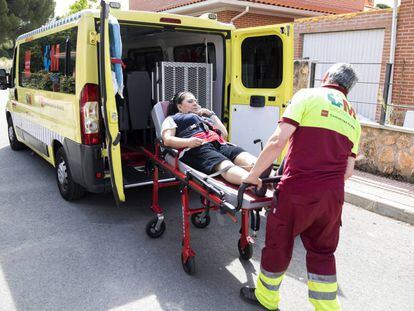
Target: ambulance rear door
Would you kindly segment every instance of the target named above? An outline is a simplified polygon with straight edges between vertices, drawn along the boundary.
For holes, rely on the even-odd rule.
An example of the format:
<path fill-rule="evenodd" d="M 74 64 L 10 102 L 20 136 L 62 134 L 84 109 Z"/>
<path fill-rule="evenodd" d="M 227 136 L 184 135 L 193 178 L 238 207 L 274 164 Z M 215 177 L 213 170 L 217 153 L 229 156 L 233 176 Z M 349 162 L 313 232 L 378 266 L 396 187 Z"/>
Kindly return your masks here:
<path fill-rule="evenodd" d="M 276 128 L 279 119 L 292 95 L 293 83 L 293 24 L 274 25 L 240 29 L 232 31 L 231 46 L 231 68 L 229 113 L 230 117 L 229 127 L 230 141 L 242 147 L 254 155 L 258 155 L 261 150 L 261 146 L 265 144 Z"/>
<path fill-rule="evenodd" d="M 100 90 L 102 106 L 103 107 L 102 111 L 105 127 L 106 149 L 109 165 L 112 188 L 117 205 L 125 200 L 123 181 L 121 157 L 120 138 L 118 119 L 118 113 L 116 104 L 114 87 L 112 81 L 111 60 L 110 53 L 109 30 L 108 20 L 109 14 L 109 6 L 105 1 L 101 1 L 100 31 L 99 48 L 99 63 L 100 85 Z"/>

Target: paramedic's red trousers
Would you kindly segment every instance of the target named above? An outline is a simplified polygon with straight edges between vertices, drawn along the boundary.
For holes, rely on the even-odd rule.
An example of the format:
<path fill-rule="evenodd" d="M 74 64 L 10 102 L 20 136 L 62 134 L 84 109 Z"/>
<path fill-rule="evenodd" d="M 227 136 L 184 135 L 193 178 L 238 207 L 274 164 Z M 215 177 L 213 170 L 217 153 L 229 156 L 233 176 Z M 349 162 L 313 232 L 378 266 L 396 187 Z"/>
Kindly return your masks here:
<path fill-rule="evenodd" d="M 295 194 L 280 191 L 277 200 L 273 205 L 267 217 L 266 236 L 265 246 L 262 251 L 261 266 L 256 292 L 256 296 L 263 305 L 270 309 L 277 309 L 279 301 L 279 288 L 292 256 L 294 240 L 296 236 L 300 236 L 307 252 L 306 261 L 308 276 L 309 298 L 316 310 L 340 310 L 337 295 L 336 270 L 334 253 L 338 244 L 342 207 L 344 199 L 344 188 L 332 190 L 326 190 L 318 192 Z"/>

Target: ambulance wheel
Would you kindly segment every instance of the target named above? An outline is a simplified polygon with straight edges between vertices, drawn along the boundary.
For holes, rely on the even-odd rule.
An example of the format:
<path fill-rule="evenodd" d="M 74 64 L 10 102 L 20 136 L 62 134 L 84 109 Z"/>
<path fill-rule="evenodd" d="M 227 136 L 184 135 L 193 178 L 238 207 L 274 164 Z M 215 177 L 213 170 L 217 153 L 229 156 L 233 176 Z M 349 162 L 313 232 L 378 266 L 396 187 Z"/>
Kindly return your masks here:
<path fill-rule="evenodd" d="M 25 149 L 25 145 L 17 140 L 16 134 L 14 128 L 11 116 L 8 116 L 7 119 L 8 129 L 8 133 L 9 143 L 12 150 L 17 151 Z"/>
<path fill-rule="evenodd" d="M 70 201 L 76 200 L 82 197 L 85 193 L 85 189 L 80 185 L 74 182 L 64 149 L 61 147 L 56 151 L 55 161 L 56 177 L 59 190 L 61 195 L 65 200 Z"/>
<path fill-rule="evenodd" d="M 146 228 L 146 233 L 149 237 L 154 238 L 158 238 L 162 236 L 165 231 L 166 227 L 165 223 L 163 220 L 162 222 L 159 229 L 156 228 L 156 225 L 158 221 L 158 218 L 156 217 L 147 223 Z"/>
<path fill-rule="evenodd" d="M 203 217 L 201 217 L 202 212 L 198 213 L 196 213 L 191 215 L 191 221 L 194 226 L 198 228 L 206 228 L 210 223 L 211 219 L 209 214 L 207 214 Z"/>
<path fill-rule="evenodd" d="M 189 257 L 185 263 L 184 260 L 182 253 L 181 255 L 181 260 L 183 268 L 186 273 L 190 275 L 194 275 L 195 273 L 195 260 L 193 256 Z"/>
<path fill-rule="evenodd" d="M 249 260 L 252 258 L 253 254 L 253 244 L 249 243 L 247 245 L 243 250 L 241 247 L 241 239 L 239 239 L 238 244 L 238 249 L 240 256 L 241 259 L 245 260 Z"/>

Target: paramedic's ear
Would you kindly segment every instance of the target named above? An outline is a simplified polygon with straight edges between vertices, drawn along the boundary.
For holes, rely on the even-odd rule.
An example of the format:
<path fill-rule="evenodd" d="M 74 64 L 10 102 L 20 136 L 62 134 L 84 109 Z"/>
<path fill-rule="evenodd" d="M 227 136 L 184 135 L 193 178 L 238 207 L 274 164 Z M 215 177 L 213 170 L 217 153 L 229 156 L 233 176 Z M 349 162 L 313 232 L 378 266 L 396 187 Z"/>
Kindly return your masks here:
<path fill-rule="evenodd" d="M 326 83 L 328 78 L 329 72 L 328 74 L 328 70 L 324 75 L 322 79 L 322 83 Z"/>

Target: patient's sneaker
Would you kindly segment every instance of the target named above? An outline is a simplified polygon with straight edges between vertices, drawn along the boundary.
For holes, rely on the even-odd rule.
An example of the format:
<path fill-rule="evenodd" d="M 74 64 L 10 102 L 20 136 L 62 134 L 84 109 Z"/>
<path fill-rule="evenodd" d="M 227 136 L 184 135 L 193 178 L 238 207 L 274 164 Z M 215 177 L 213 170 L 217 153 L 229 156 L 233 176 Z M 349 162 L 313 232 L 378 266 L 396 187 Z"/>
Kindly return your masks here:
<path fill-rule="evenodd" d="M 268 309 L 262 305 L 261 304 L 258 300 L 255 295 L 255 288 L 243 287 L 240 290 L 240 297 L 246 302 L 254 305 L 259 306 L 264 310 L 272 310 L 270 309 Z M 279 309 L 272 309 L 274 310 L 279 311 Z"/>
<path fill-rule="evenodd" d="M 262 197 L 265 196 L 267 189 L 267 185 L 263 184 L 261 188 L 255 188 L 254 191 L 255 195 Z M 273 165 L 269 166 L 265 171 L 263 171 L 259 178 L 264 178 L 269 177 L 270 173 L 271 174 L 273 167 Z"/>

